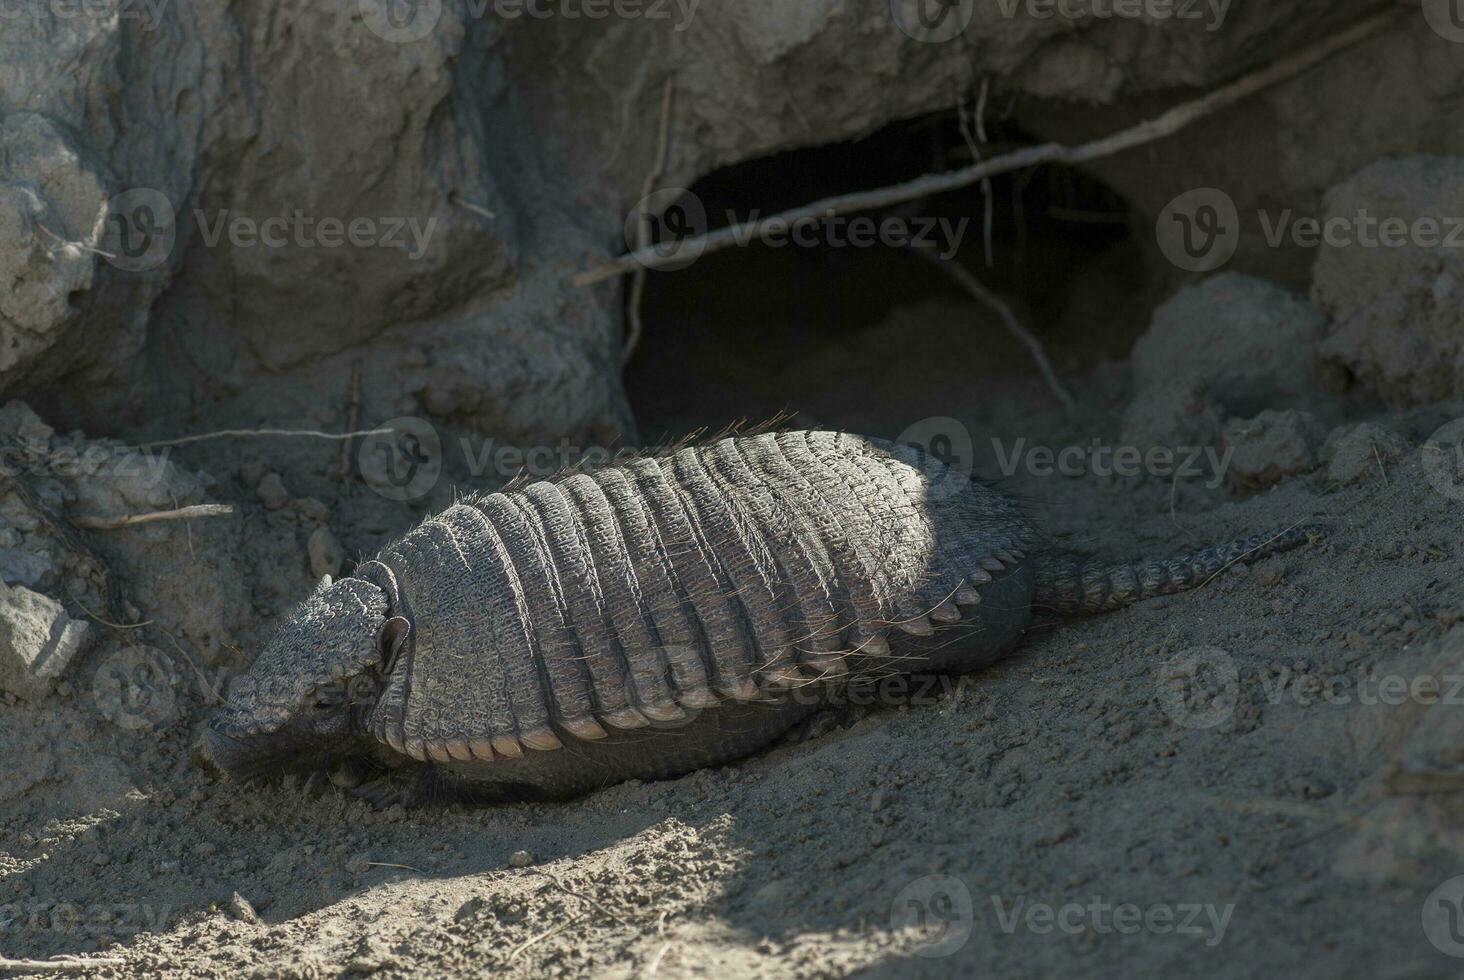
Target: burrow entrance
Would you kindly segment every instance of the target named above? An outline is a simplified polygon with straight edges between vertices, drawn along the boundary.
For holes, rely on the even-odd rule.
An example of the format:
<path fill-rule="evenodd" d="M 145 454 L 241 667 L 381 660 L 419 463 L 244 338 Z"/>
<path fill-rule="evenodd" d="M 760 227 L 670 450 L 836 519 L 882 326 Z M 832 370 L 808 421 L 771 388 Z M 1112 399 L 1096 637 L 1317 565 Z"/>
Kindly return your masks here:
<path fill-rule="evenodd" d="M 807 422 L 884 432 L 981 384 L 1036 378 L 1033 361 L 992 315 L 938 269 L 910 251 L 915 247 L 965 266 L 1012 306 L 1061 372 L 1083 373 L 1104 358 L 1123 358 L 1146 325 L 1157 293 L 1128 203 L 1106 186 L 1070 167 L 1047 166 L 992 178 L 989 194 L 978 186 L 859 216 L 877 229 L 900 228 L 919 245 L 851 244 L 853 225 L 826 223 L 802 243 L 754 243 L 703 256 L 687 268 L 649 274 L 642 310 L 645 331 L 625 377 L 629 396 L 647 440 L 738 419 L 761 420 L 782 412 L 801 412 Z M 890 125 L 863 140 L 784 153 L 710 173 L 691 186 L 711 228 L 770 215 L 826 196 L 898 183 L 970 163 L 971 152 L 955 112 Z M 981 151 L 988 156 L 1032 142 L 1015 124 L 999 124 L 989 130 Z"/>

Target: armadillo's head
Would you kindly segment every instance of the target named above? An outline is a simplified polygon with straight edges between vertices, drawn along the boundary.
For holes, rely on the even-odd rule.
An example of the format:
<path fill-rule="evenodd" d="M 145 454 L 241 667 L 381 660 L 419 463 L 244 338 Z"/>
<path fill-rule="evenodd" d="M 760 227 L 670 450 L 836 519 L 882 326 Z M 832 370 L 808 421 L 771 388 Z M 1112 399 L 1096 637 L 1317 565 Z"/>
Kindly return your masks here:
<path fill-rule="evenodd" d="M 327 576 L 284 624 L 247 673 L 233 682 L 226 701 L 210 719 L 207 735 L 207 752 L 214 764 L 236 780 L 319 768 L 332 758 L 349 754 L 380 688 L 379 681 L 401 639 L 403 620 L 390 617 L 387 595 L 376 585 L 353 577 L 334 582 Z"/>

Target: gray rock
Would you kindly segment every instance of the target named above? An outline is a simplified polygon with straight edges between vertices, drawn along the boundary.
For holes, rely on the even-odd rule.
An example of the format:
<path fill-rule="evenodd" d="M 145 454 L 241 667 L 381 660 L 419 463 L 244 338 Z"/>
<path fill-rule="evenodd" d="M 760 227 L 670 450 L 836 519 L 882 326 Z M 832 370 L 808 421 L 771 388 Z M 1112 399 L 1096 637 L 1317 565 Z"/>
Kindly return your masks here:
<path fill-rule="evenodd" d="M 315 529 L 309 537 L 307 548 L 311 575 L 317 579 L 325 575 L 335 577 L 340 574 L 342 559 L 342 549 L 340 543 L 328 527 L 321 526 Z"/>
<path fill-rule="evenodd" d="M 76 245 L 91 236 L 97 213 L 104 208 L 107 194 L 96 164 L 53 120 L 35 112 L 17 112 L 0 122 L 0 268 L 0 277 L 7 285 L 0 307 L 0 385 L 27 377 L 47 355 L 61 354 L 62 341 L 74 334 L 79 317 L 70 297 L 88 291 L 97 275 L 98 257 Z M 82 345 L 70 344 L 73 352 Z"/>
<path fill-rule="evenodd" d="M 1224 445 L 1231 455 L 1226 477 L 1233 486 L 1243 489 L 1259 489 L 1273 485 L 1286 478 L 1308 472 L 1317 466 L 1316 446 L 1321 442 L 1321 435 L 1314 418 L 1308 413 L 1293 410 L 1279 411 L 1268 410 L 1251 419 L 1233 419 L 1225 426 Z"/>
<path fill-rule="evenodd" d="M 229 911 L 232 917 L 240 922 L 251 925 L 261 925 L 261 920 L 253 904 L 237 891 L 232 894 L 228 904 Z"/>
<path fill-rule="evenodd" d="M 1299 296 L 1268 281 L 1226 272 L 1180 291 L 1156 311 L 1150 327 L 1132 351 L 1136 394 L 1125 418 L 1125 441 L 1137 446 L 1210 444 L 1217 433 L 1219 417 L 1247 418 L 1267 409 L 1307 406 L 1313 399 L 1313 364 L 1326 318 Z"/>
<path fill-rule="evenodd" d="M 90 637 L 88 624 L 68 617 L 60 604 L 53 599 L 20 586 L 0 586 L 0 687 L 34 703 L 48 696 L 57 681 L 84 648 Z"/>
<path fill-rule="evenodd" d="M 1243 415 L 1272 407 L 1276 400 L 1309 395 L 1311 389 L 1315 348 L 1327 319 L 1303 298 L 1273 283 L 1237 273 L 1221 273 L 1180 291 L 1155 311 L 1150 327 L 1132 351 L 1136 387 L 1142 389 L 1199 383 L 1221 402 L 1232 415 Z"/>
<path fill-rule="evenodd" d="M 56 568 L 49 556 L 15 548 L 0 548 L 0 580 L 7 585 L 19 585 L 33 589 L 54 583 L 56 575 Z"/>
<path fill-rule="evenodd" d="M 232 520 L 218 519 L 160 522 L 97 536 L 96 545 L 110 571 L 127 584 L 127 597 L 147 612 L 119 610 L 125 620 L 152 619 L 195 647 L 209 665 L 247 640 L 252 614 L 249 588 L 240 569 L 236 526 Z M 57 470 L 55 478 L 33 480 L 38 496 L 56 512 L 77 515 L 121 515 L 186 506 L 207 501 L 202 479 L 171 457 L 170 447 L 134 450 L 106 440 L 90 440 L 78 431 L 52 439 L 54 455 L 63 445 L 80 462 Z M 21 497 L 0 495 L 0 549 L 17 548 L 26 552 L 48 554 L 59 567 L 66 548 Z M 37 438 L 45 425 L 22 406 L 0 410 L 0 435 L 12 441 L 25 431 Z M 101 614 L 107 599 L 95 591 L 77 594 L 78 602 Z M 83 573 L 68 580 L 68 588 L 95 589 Z M 20 572 L 28 574 L 30 562 L 18 557 Z M 7 524 L 21 534 L 13 538 L 2 529 Z M 4 557 L 0 555 L 0 578 L 4 578 Z M 41 589 L 50 588 L 47 577 L 40 580 Z M 53 484 L 60 496 L 46 489 Z"/>
<path fill-rule="evenodd" d="M 55 430 L 41 419 L 24 401 L 12 400 L 0 407 L 0 431 L 13 432 L 24 446 L 43 453 L 48 449 Z"/>
<path fill-rule="evenodd" d="M 1313 301 L 1334 318 L 1331 329 L 1321 349 L 1323 357 L 1393 406 L 1412 406 L 1464 394 L 1464 255 L 1446 243 L 1453 230 L 1449 222 L 1464 213 L 1464 157 L 1419 156 L 1400 160 L 1383 160 L 1365 168 L 1327 193 L 1325 218 L 1352 229 L 1350 244 L 1324 244 L 1317 253 L 1312 290 Z M 1365 213 L 1373 220 L 1370 230 L 1358 225 L 1358 216 Z"/>
<path fill-rule="evenodd" d="M 263 477 L 256 488 L 256 494 L 261 503 L 269 510 L 278 510 L 282 508 L 289 502 L 290 496 L 279 473 L 270 472 Z"/>
<path fill-rule="evenodd" d="M 1126 413 L 1123 434 L 1123 444 L 1144 449 L 1160 446 L 1172 448 L 1192 446 L 1211 446 L 1218 442 L 1222 431 L 1224 418 L 1222 407 L 1197 384 L 1150 387 L 1137 392 Z"/>
<path fill-rule="evenodd" d="M 1406 452 L 1407 446 L 1402 436 L 1390 428 L 1374 422 L 1366 422 L 1353 426 L 1343 426 L 1333 430 L 1321 451 L 1321 458 L 1328 463 L 1328 479 L 1333 482 L 1345 484 L 1382 477 L 1385 465 L 1401 460 Z"/>

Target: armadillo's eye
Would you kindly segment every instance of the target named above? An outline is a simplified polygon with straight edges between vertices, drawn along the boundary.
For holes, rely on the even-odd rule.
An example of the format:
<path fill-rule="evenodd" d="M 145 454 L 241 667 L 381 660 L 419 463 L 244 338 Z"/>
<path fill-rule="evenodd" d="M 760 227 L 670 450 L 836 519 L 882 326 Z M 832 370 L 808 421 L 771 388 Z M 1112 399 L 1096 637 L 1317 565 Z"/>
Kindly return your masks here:
<path fill-rule="evenodd" d="M 343 701 L 343 691 L 338 687 L 332 686 L 319 689 L 315 692 L 313 707 L 318 712 L 329 712 L 339 707 Z"/>
<path fill-rule="evenodd" d="M 354 704 L 374 701 L 377 689 L 377 682 L 372 676 L 362 674 L 352 679 L 347 686 L 346 699 Z"/>

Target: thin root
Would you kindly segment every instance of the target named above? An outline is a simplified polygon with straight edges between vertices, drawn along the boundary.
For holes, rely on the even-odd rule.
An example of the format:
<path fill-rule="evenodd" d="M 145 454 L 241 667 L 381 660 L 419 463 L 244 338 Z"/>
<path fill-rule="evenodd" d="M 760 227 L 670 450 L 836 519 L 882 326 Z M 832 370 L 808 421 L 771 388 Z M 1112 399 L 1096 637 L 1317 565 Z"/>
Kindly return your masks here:
<path fill-rule="evenodd" d="M 1028 147 L 949 173 L 926 175 L 905 183 L 821 200 L 771 216 L 729 226 L 683 241 L 681 246 L 702 255 L 755 240 L 796 223 L 822 219 L 829 216 L 883 208 L 965 187 L 998 174 L 1049 163 L 1076 164 L 1109 156 L 1172 135 L 1192 123 L 1306 71 L 1336 53 L 1370 38 L 1395 23 L 1398 13 L 1390 10 L 1355 24 L 1292 55 L 1199 97 L 1175 106 L 1156 117 L 1103 138 L 1076 146 L 1048 143 Z M 684 255 L 682 249 L 661 256 L 649 245 L 571 277 L 573 287 L 585 287 L 643 268 L 658 268 Z"/>

